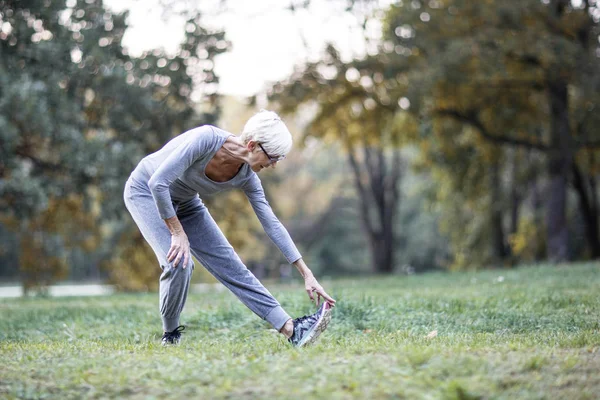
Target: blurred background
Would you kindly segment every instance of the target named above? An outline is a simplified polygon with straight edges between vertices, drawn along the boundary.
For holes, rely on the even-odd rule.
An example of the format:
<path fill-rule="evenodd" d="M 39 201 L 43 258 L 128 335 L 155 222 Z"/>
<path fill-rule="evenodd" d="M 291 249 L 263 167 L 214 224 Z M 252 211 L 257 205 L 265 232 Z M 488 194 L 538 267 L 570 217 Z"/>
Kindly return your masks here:
<path fill-rule="evenodd" d="M 599 258 L 600 96 L 600 0 L 252 0 L 66 0 L 0 0 L 0 285 L 22 287 L 21 293 L 48 293 L 52 284 L 91 282 L 126 291 L 156 290 L 160 270 L 154 255 L 141 236 L 122 203 L 123 184 L 139 160 L 185 130 L 211 123 L 238 135 L 248 117 L 262 108 L 279 111 L 295 137 L 295 150 L 273 170 L 260 174 L 268 199 L 317 276 L 354 276 L 366 274 L 410 274 L 438 270 L 505 268 L 534 263 L 562 263 Z M 263 231 L 242 192 L 206 199 L 214 218 L 250 269 L 261 279 L 289 280 L 295 273 Z M 211 276 L 197 267 L 194 282 L 211 282 Z"/>

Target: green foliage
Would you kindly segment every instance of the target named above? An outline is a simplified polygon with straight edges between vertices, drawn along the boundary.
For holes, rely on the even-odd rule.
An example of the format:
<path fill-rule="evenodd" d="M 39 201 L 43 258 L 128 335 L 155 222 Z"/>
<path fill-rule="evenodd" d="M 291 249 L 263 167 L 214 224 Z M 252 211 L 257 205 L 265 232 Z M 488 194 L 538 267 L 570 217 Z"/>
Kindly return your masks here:
<path fill-rule="evenodd" d="M 441 398 L 462 399 L 485 398 L 594 398 L 600 389 L 598 352 L 600 348 L 598 316 L 600 302 L 597 295 L 600 273 L 597 263 L 556 267 L 545 266 L 471 273 L 436 273 L 407 277 L 368 278 L 327 282 L 328 289 L 338 300 L 329 328 L 315 346 L 300 350 L 290 348 L 282 338 L 226 291 L 191 292 L 182 320 L 187 326 L 181 346 L 165 348 L 160 346 L 160 323 L 155 294 L 119 294 L 108 297 L 76 298 L 29 298 L 4 300 L 0 305 L 0 349 L 2 382 L 0 392 L 5 398 L 113 398 L 136 397 L 285 398 Z M 294 317 L 313 310 L 300 284 L 269 288 Z"/>
<path fill-rule="evenodd" d="M 72 249 L 77 248 L 89 253 L 96 248 L 100 235 L 100 231 L 83 207 L 83 196 L 73 194 L 68 197 L 59 199 L 51 198 L 47 209 L 36 217 L 28 220 L 27 224 L 17 223 L 13 220 L 11 225 L 20 226 L 21 232 L 19 249 L 19 269 L 24 291 L 26 294 L 33 289 L 44 292 L 47 286 L 57 280 L 63 279 L 68 276 L 69 270 L 67 252 L 63 249 Z"/>
<path fill-rule="evenodd" d="M 403 197 L 400 203 L 398 212 L 396 248 L 398 249 L 396 256 L 396 270 L 401 273 L 417 273 L 433 269 L 446 268 L 451 263 L 449 251 L 448 237 L 440 229 L 442 222 L 441 214 L 434 203 L 430 199 L 436 188 L 434 181 L 427 173 L 417 173 L 408 170 L 401 187 Z"/>
<path fill-rule="evenodd" d="M 401 2 L 393 5 L 386 15 L 382 50 L 403 60 L 404 65 L 413 65 L 406 75 L 413 88 L 409 96 L 412 110 L 430 123 L 416 138 L 423 152 L 422 167 L 434 169 L 440 180 L 440 201 L 448 211 L 444 219 L 450 233 L 456 267 L 494 262 L 494 258 L 520 257 L 506 253 L 506 221 L 513 208 L 525 207 L 511 203 L 512 190 L 526 194 L 532 181 L 548 176 L 553 191 L 546 201 L 547 221 L 560 221 L 546 226 L 548 241 L 548 257 L 559 257 L 554 250 L 567 245 L 560 233 L 565 230 L 567 187 L 563 182 L 570 178 L 570 170 L 583 163 L 582 154 L 586 154 L 595 166 L 599 154 L 596 150 L 597 133 L 586 124 L 597 116 L 591 112 L 599 98 L 590 87 L 597 87 L 598 78 L 597 43 L 589 39 L 597 37 L 600 26 L 590 15 L 597 11 L 597 4 L 585 2 L 578 8 L 560 0 L 545 4 L 536 0 L 513 3 L 497 1 L 479 3 L 462 0 Z M 589 221 L 589 232 L 598 231 L 598 222 L 590 216 L 598 213 L 597 194 L 592 194 L 594 205 L 580 206 Z M 543 154 L 544 173 L 526 151 Z M 592 172 L 589 186 L 578 190 L 580 197 L 596 191 Z M 491 171 L 500 176 L 512 174 L 512 180 L 496 180 Z M 591 233 L 588 238 L 589 248 L 597 247 L 597 241 Z M 569 88 L 561 96 L 557 87 Z M 503 236 L 501 247 L 496 237 Z M 572 162 L 570 150 L 576 158 Z M 556 165 L 564 165 L 558 172 Z"/>
<path fill-rule="evenodd" d="M 102 237 L 98 239 L 95 259 L 106 259 L 133 251 L 133 259 L 113 260 L 104 265 L 136 265 L 136 255 L 146 250 L 111 248 L 124 231 L 132 232 L 132 223 L 122 204 L 123 184 L 135 165 L 144 155 L 156 150 L 172 137 L 194 126 L 215 121 L 219 111 L 217 90 L 218 78 L 213 70 L 215 56 L 228 50 L 229 45 L 222 32 L 211 32 L 200 26 L 200 15 L 191 15 L 185 26 L 185 39 L 176 54 L 168 54 L 159 49 L 147 52 L 139 57 L 130 57 L 122 46 L 122 40 L 127 28 L 127 13 L 115 14 L 104 7 L 102 0 L 79 0 L 66 2 L 34 1 L 0 2 L 0 155 L 0 216 L 19 222 L 14 227 L 22 244 L 27 246 L 27 258 L 45 260 L 74 249 L 70 243 L 53 241 L 53 231 L 46 226 L 36 232 L 44 246 L 30 241 L 30 221 L 48 217 L 54 199 L 68 199 L 75 195 L 82 196 L 82 205 L 74 216 L 61 215 L 61 219 L 83 220 L 101 229 Z M 27 274 L 35 283 L 36 273 L 27 266 Z M 130 290 L 139 284 L 121 282 Z M 196 111 L 196 104 L 204 104 L 202 112 Z M 20 265 L 30 265 L 29 261 L 21 259 Z M 68 272 L 63 265 L 60 277 Z"/>
<path fill-rule="evenodd" d="M 520 259 L 526 261 L 534 261 L 540 258 L 540 254 L 543 253 L 544 233 L 539 224 L 536 224 L 535 220 L 522 218 L 519 223 L 518 230 L 510 238 L 510 244 L 512 248 L 512 252 Z"/>
<path fill-rule="evenodd" d="M 394 270 L 394 250 L 396 213 L 399 201 L 398 185 L 405 169 L 398 148 L 403 140 L 403 130 L 410 131 L 416 129 L 415 121 L 408 115 L 396 115 L 396 104 L 407 85 L 389 86 L 385 80 L 387 76 L 386 63 L 392 61 L 387 58 L 372 57 L 345 63 L 335 48 L 329 45 L 322 61 L 307 64 L 289 77 L 286 81 L 275 84 L 270 93 L 270 98 L 279 103 L 283 112 L 292 112 L 309 106 L 315 110 L 311 121 L 304 130 L 313 138 L 319 138 L 325 143 L 336 141 L 340 143 L 347 156 L 359 201 L 362 228 L 368 241 L 371 257 L 371 267 L 373 271 L 388 273 Z"/>
<path fill-rule="evenodd" d="M 119 241 L 112 258 L 106 261 L 102 265 L 103 269 L 107 271 L 108 275 L 108 283 L 115 285 L 118 290 L 123 291 L 149 291 L 158 289 L 158 277 L 160 274 L 159 266 L 152 248 L 147 244 L 137 227 L 132 226 L 131 229 L 125 230 L 120 236 Z"/>
<path fill-rule="evenodd" d="M 313 107 L 314 117 L 307 129 L 311 136 L 342 142 L 351 156 L 358 147 L 367 150 L 375 146 L 415 145 L 420 153 L 412 165 L 435 180 L 438 189 L 431 199 L 441 213 L 439 221 L 444 234 L 449 237 L 452 259 L 446 264 L 452 268 L 512 264 L 527 260 L 548 258 L 557 261 L 572 257 L 600 257 L 600 206 L 597 187 L 598 135 L 593 125 L 598 117 L 594 110 L 599 100 L 598 35 L 597 2 L 583 2 L 579 5 L 561 0 L 546 2 L 527 0 L 515 4 L 503 1 L 474 2 L 465 0 L 422 1 L 397 1 L 384 13 L 382 39 L 378 51 L 350 61 L 342 60 L 334 46 L 328 46 L 322 59 L 296 70 L 286 81 L 274 86 L 271 95 L 287 110 Z M 569 245 L 568 231 L 576 233 L 582 231 L 587 251 Z M 528 220 L 537 224 L 537 237 L 518 231 Z M 378 173 L 366 155 L 353 163 L 366 166 L 366 171 Z M 369 182 L 369 173 L 356 173 L 361 182 Z M 350 2 L 350 9 L 360 10 L 363 2 Z M 370 215 L 376 206 L 361 209 L 361 215 Z M 576 226 L 579 213 L 582 217 L 581 229 Z M 547 194 L 542 197 L 539 192 L 543 184 Z M 570 195 L 569 181 L 575 197 Z"/>

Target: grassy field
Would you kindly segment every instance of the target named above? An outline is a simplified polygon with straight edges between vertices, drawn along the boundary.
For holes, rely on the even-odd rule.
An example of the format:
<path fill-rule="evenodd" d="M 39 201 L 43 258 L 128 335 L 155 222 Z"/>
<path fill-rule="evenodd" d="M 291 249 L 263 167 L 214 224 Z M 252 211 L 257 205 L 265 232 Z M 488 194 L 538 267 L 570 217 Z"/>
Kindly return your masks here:
<path fill-rule="evenodd" d="M 36 399 L 123 398 L 145 399 L 184 398 L 345 399 L 349 398 L 464 399 L 600 399 L 600 264 L 556 267 L 531 267 L 481 272 L 332 281 L 321 282 L 338 301 L 331 324 L 316 346 L 304 349 L 294 349 L 225 290 L 190 295 L 182 320 L 187 326 L 181 346 L 164 348 L 158 343 L 161 335 L 156 294 L 114 295 L 110 297 L 0 300 L 0 398 Z M 314 311 L 301 286 L 269 286 L 285 308 L 295 317 Z"/>

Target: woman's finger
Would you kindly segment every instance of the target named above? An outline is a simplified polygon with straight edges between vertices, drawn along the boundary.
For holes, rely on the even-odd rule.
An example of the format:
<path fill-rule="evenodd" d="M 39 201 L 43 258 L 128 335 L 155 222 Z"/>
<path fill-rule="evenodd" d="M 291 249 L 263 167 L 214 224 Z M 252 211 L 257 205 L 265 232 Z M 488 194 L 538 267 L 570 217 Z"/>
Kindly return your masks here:
<path fill-rule="evenodd" d="M 183 268 L 184 270 L 187 266 L 189 259 L 189 252 L 187 251 L 186 250 L 183 258 Z"/>
<path fill-rule="evenodd" d="M 178 251 L 173 263 L 173 267 L 176 268 L 179 263 L 179 262 L 181 259 L 181 252 Z"/>
<path fill-rule="evenodd" d="M 313 293 L 311 289 L 307 289 L 307 293 L 311 301 L 314 301 Z"/>
<path fill-rule="evenodd" d="M 171 247 L 169 261 L 173 261 L 179 254 L 180 253 L 180 249 L 178 245 L 174 244 Z"/>
<path fill-rule="evenodd" d="M 320 293 L 320 295 L 324 297 L 327 301 L 333 304 L 335 304 L 336 301 L 323 290 L 321 290 Z"/>

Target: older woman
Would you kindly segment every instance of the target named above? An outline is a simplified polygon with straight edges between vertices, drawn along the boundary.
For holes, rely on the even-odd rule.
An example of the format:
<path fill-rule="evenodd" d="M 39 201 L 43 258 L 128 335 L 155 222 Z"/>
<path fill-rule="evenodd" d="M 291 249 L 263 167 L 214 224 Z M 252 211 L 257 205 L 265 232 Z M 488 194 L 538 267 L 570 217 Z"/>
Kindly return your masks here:
<path fill-rule="evenodd" d="M 183 326 L 179 325 L 180 314 L 185 304 L 193 267 L 192 254 L 221 282 L 228 288 L 251 310 L 288 338 L 293 345 L 300 346 L 313 342 L 326 327 L 330 319 L 330 309 L 336 303 L 317 281 L 302 259 L 289 234 L 274 214 L 266 198 L 257 173 L 265 168 L 274 167 L 292 148 L 291 134 L 279 117 L 273 112 L 263 110 L 249 119 L 239 137 L 212 126 L 202 126 L 183 133 L 170 141 L 160 150 L 143 158 L 126 183 L 124 195 L 125 203 L 141 232 L 156 254 L 162 271 L 160 278 L 160 308 L 164 332 L 162 340 L 163 345 L 179 343 Z M 309 297 L 319 303 L 322 296 L 325 301 L 315 314 L 293 319 L 284 310 L 271 294 L 245 266 L 216 224 L 200 198 L 236 187 L 244 191 L 265 231 L 290 263 L 294 264 L 304 279 Z"/>

